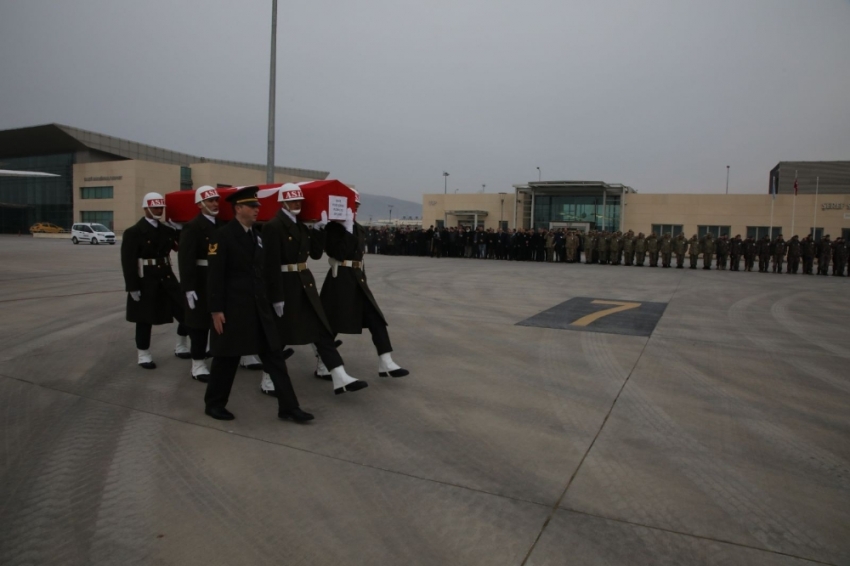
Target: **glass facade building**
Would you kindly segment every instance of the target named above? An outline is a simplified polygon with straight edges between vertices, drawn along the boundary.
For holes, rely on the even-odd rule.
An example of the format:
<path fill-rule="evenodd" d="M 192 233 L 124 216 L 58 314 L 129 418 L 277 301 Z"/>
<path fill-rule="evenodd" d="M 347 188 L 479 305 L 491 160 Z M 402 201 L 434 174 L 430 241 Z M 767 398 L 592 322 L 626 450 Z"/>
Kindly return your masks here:
<path fill-rule="evenodd" d="M 604 229 L 610 231 L 616 231 L 620 229 L 620 196 L 608 195 L 603 199 L 602 195 L 567 195 L 559 196 L 537 195 L 534 200 L 534 228 L 542 228 L 549 229 L 551 225 L 562 223 L 588 223 L 591 230 Z"/>
<path fill-rule="evenodd" d="M 70 230 L 73 219 L 73 190 L 72 185 L 74 156 L 73 152 L 48 155 L 2 158 L 2 168 L 7 169 L 44 172 L 59 175 L 59 177 L 0 177 L 0 233 L 27 233 L 30 226 L 38 222 L 49 222 Z"/>

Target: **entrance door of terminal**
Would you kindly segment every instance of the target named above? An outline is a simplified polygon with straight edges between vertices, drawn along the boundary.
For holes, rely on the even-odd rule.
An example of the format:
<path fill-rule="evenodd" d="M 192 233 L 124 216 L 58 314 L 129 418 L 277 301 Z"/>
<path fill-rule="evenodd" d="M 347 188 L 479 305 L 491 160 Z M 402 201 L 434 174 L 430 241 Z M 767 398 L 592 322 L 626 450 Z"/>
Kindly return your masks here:
<path fill-rule="evenodd" d="M 575 230 L 581 233 L 587 233 L 590 229 L 590 223 L 584 222 L 549 222 L 549 230 L 565 228 L 571 230 Z"/>

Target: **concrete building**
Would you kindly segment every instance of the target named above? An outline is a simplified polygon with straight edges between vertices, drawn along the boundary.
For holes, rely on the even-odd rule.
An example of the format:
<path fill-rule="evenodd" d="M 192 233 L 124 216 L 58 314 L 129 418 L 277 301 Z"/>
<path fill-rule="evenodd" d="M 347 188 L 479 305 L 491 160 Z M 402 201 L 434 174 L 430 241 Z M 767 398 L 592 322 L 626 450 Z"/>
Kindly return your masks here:
<path fill-rule="evenodd" d="M 775 199 L 769 189 L 763 194 L 644 194 L 624 185 L 587 181 L 547 181 L 513 185 L 513 192 L 462 194 L 423 194 L 423 226 L 438 225 L 476 225 L 488 228 L 572 228 L 580 231 L 597 230 L 673 233 L 683 232 L 687 235 L 711 233 L 759 237 L 771 231 L 774 236 L 781 233 L 787 238 L 794 234 L 805 236 L 814 226 L 817 239 L 822 235 L 850 237 L 850 162 L 781 162 L 770 173 L 770 185 L 779 187 Z M 798 193 L 794 194 L 794 171 L 798 174 Z"/>
<path fill-rule="evenodd" d="M 37 222 L 50 222 L 69 229 L 72 222 L 99 222 L 120 233 L 142 217 L 141 198 L 148 192 L 168 193 L 177 190 L 190 190 L 201 185 L 234 186 L 265 183 L 265 165 L 211 159 L 177 152 L 58 124 L 40 126 L 0 131 L 0 165 L 5 169 L 38 171 L 59 174 L 51 178 L 0 177 L 0 233 L 25 233 L 29 226 Z M 285 167 L 275 167 L 275 182 L 319 180 L 327 178 L 329 172 Z"/>

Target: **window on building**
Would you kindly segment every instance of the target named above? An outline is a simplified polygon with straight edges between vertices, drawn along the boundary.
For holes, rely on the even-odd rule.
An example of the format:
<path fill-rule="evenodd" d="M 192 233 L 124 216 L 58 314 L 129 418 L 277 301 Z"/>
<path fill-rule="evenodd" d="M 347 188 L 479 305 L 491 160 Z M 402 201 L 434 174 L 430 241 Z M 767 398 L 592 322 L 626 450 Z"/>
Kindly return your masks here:
<path fill-rule="evenodd" d="M 656 235 L 661 236 L 664 234 L 669 233 L 674 237 L 683 232 L 683 225 L 672 225 L 652 224 L 652 230 Z"/>
<path fill-rule="evenodd" d="M 81 199 L 113 199 L 113 186 L 99 186 L 97 187 L 80 187 L 81 195 Z"/>
<path fill-rule="evenodd" d="M 500 221 L 499 224 L 499 229 L 503 231 L 507 231 L 508 229 L 508 221 Z"/>
<path fill-rule="evenodd" d="M 110 230 L 114 230 L 113 211 L 81 211 L 81 222 L 97 223 L 102 224 L 109 228 Z"/>
<path fill-rule="evenodd" d="M 824 234 L 824 228 L 820 227 L 821 228 L 814 228 L 814 235 L 813 237 L 815 241 L 820 241 Z M 812 230 L 810 227 L 809 235 L 812 235 Z"/>
<path fill-rule="evenodd" d="M 722 234 L 730 235 L 731 231 L 731 226 L 717 226 L 700 225 L 698 228 L 698 237 L 703 238 L 707 233 L 711 233 L 714 238 L 719 238 Z"/>
<path fill-rule="evenodd" d="M 445 225 L 445 223 L 443 219 L 439 219 L 435 220 L 435 227 L 438 229 L 443 229 Z"/>
<path fill-rule="evenodd" d="M 747 234 L 746 232 L 748 238 L 760 239 L 769 234 L 770 232 L 770 239 L 772 240 L 778 237 L 779 234 L 783 232 L 781 227 L 773 227 L 772 232 L 770 231 L 770 227 L 766 226 L 748 226 L 747 229 Z"/>
<path fill-rule="evenodd" d="M 191 168 L 187 166 L 181 166 L 181 190 L 191 190 L 193 185 Z"/>
<path fill-rule="evenodd" d="M 845 241 L 850 241 L 850 228 L 842 228 L 842 237 Z"/>

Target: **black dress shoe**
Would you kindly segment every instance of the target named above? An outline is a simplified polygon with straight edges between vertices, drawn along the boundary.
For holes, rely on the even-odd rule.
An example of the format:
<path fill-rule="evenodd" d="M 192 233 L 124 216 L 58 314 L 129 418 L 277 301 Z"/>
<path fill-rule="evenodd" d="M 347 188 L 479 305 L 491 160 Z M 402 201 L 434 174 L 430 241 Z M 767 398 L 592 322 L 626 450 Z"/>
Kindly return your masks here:
<path fill-rule="evenodd" d="M 281 420 L 291 419 L 298 423 L 305 423 L 310 421 L 314 419 L 314 415 L 311 414 L 304 411 L 299 408 L 288 410 L 283 410 L 279 411 L 278 416 Z"/>
<path fill-rule="evenodd" d="M 153 362 L 146 362 L 144 363 L 137 364 L 141 367 L 145 369 L 154 369 L 158 366 Z"/>
<path fill-rule="evenodd" d="M 258 364 L 254 363 L 256 364 L 249 364 L 243 367 L 250 370 L 255 370 L 255 371 L 259 370 L 263 370 L 263 366 L 262 364 Z"/>
<path fill-rule="evenodd" d="M 314 371 L 314 377 L 319 379 L 328 381 L 332 381 L 332 377 L 331 374 L 321 375 L 316 371 Z"/>
<path fill-rule="evenodd" d="M 291 348 L 287 348 L 282 351 L 283 358 L 284 360 L 288 359 L 294 354 L 294 350 Z"/>
<path fill-rule="evenodd" d="M 390 376 L 395 378 L 407 376 L 410 372 L 408 370 L 401 368 L 387 372 L 379 372 L 379 377 L 390 377 Z"/>
<path fill-rule="evenodd" d="M 233 420 L 235 416 L 223 407 L 207 407 L 205 410 L 205 414 L 206 414 L 217 420 Z"/>
<path fill-rule="evenodd" d="M 191 354 L 190 352 L 184 353 L 179 353 L 175 352 L 175 356 L 181 359 L 191 359 Z"/>
<path fill-rule="evenodd" d="M 193 379 L 203 383 L 208 383 L 209 379 L 209 374 L 201 374 L 203 375 L 196 376 L 192 376 Z"/>
<path fill-rule="evenodd" d="M 335 389 L 334 392 L 337 395 L 347 392 L 354 392 L 368 387 L 368 383 L 364 381 L 358 380 L 339 388 Z"/>
<path fill-rule="evenodd" d="M 334 343 L 335 348 L 339 348 L 343 343 L 343 341 L 341 340 L 335 340 Z"/>

